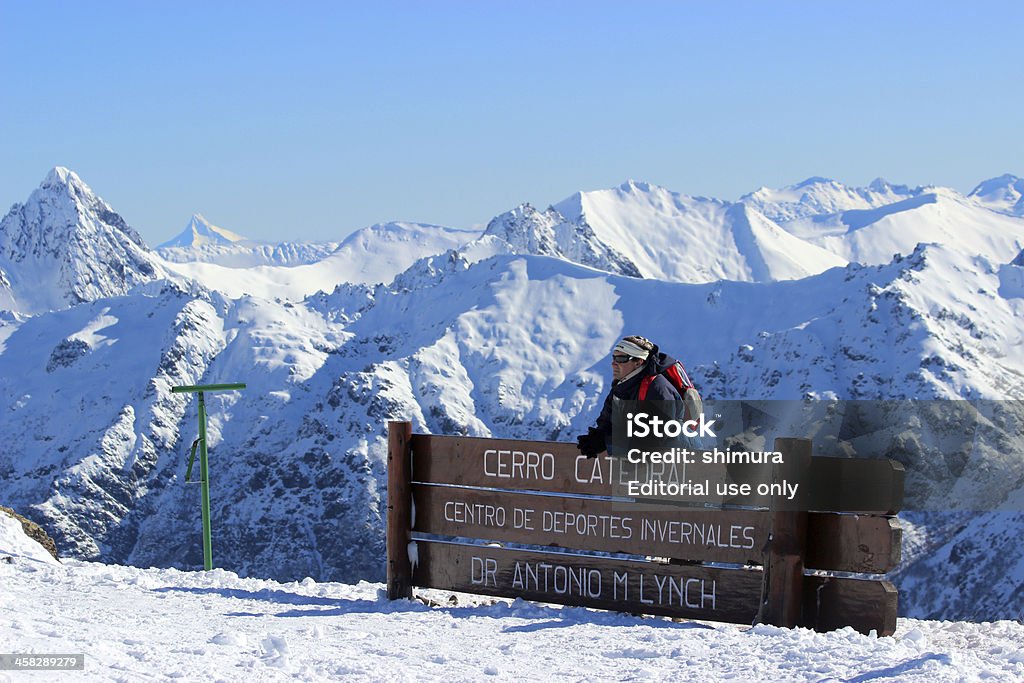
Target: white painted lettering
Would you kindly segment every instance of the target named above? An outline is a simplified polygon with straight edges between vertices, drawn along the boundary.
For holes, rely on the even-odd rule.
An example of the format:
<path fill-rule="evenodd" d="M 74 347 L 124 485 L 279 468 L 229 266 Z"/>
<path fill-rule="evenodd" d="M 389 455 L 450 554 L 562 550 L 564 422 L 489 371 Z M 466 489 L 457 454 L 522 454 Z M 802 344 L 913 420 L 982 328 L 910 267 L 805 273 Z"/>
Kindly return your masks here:
<path fill-rule="evenodd" d="M 621 586 L 621 600 L 628 600 L 628 582 L 629 576 L 628 572 L 624 572 L 620 575 L 617 571 L 613 571 L 613 599 L 616 600 L 620 599 L 619 594 Z"/>

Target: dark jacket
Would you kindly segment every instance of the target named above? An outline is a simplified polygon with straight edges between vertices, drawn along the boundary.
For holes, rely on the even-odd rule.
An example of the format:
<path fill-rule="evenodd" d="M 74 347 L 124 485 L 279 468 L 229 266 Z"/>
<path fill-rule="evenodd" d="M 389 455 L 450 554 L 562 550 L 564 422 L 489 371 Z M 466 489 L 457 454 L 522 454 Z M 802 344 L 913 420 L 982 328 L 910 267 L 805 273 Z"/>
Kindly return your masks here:
<path fill-rule="evenodd" d="M 595 427 L 603 433 L 607 444 L 612 442 L 612 418 L 615 400 L 626 401 L 638 401 L 641 383 L 645 377 L 656 376 L 648 388 L 645 401 L 669 401 L 682 410 L 682 398 L 670 381 L 660 374 L 665 369 L 675 363 L 676 359 L 659 352 L 656 346 L 649 356 L 646 363 L 638 373 L 623 381 L 614 383 L 605 401 Z"/>

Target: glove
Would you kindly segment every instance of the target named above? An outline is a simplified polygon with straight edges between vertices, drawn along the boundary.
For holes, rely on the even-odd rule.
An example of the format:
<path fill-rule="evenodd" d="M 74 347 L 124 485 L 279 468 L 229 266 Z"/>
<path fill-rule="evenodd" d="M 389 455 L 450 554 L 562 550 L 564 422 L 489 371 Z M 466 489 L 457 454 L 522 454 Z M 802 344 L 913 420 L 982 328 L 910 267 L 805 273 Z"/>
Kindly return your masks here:
<path fill-rule="evenodd" d="M 602 432 L 596 428 L 591 427 L 587 434 L 578 436 L 577 441 L 578 447 L 582 454 L 589 458 L 594 457 L 601 452 L 606 450 L 606 445 L 604 436 Z"/>

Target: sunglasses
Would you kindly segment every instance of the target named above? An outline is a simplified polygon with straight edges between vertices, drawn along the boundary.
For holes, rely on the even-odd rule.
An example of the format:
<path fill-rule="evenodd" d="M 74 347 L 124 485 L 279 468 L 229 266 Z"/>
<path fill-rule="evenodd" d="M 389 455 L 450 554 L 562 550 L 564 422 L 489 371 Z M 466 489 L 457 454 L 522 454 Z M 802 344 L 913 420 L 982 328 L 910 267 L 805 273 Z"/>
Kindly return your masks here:
<path fill-rule="evenodd" d="M 618 364 L 624 364 L 631 361 L 640 360 L 627 355 L 612 355 L 612 362 Z"/>

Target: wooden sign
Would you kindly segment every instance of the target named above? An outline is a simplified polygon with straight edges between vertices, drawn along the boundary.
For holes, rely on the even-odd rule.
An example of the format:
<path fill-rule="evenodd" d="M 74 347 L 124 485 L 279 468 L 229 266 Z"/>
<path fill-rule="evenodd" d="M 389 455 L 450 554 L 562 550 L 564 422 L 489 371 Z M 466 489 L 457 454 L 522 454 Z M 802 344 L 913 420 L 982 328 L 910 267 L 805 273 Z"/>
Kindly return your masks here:
<path fill-rule="evenodd" d="M 746 623 L 763 622 L 786 626 L 804 625 L 823 630 L 847 626 L 884 636 L 895 632 L 897 595 L 890 582 L 805 573 L 805 569 L 879 574 L 891 570 L 900 560 L 901 530 L 891 515 L 902 506 L 904 469 L 893 461 L 812 457 L 808 439 L 777 439 L 774 446 L 784 462 L 703 462 L 699 453 L 673 463 L 633 463 L 618 457 L 586 458 L 572 444 L 411 434 L 410 423 L 390 423 L 388 466 L 388 593 L 390 598 L 411 597 L 413 585 L 630 612 Z M 708 482 L 706 491 L 693 487 L 683 496 L 626 496 L 627 486 L 638 481 Z M 735 488 L 715 491 L 717 484 L 731 485 Z"/>

